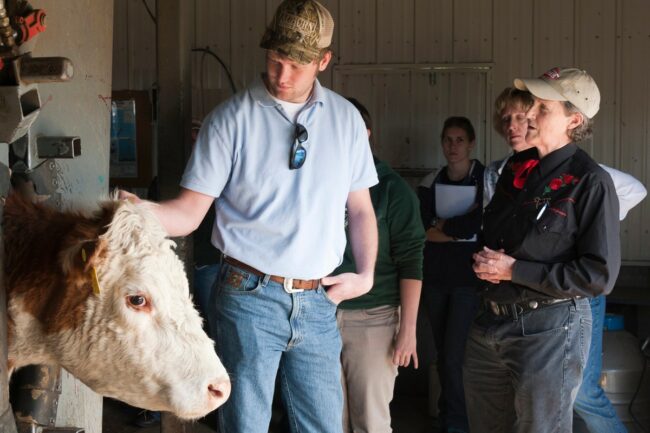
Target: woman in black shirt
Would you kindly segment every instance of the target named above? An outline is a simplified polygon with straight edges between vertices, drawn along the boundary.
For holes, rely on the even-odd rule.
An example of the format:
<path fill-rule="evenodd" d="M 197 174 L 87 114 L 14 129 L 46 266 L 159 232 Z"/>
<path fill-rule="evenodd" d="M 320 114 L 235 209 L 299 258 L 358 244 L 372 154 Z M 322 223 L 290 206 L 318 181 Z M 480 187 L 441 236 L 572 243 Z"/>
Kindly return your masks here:
<path fill-rule="evenodd" d="M 525 142 L 536 147 L 517 153 L 508 161 L 497 184 L 494 197 L 485 210 L 483 221 L 485 248 L 474 256 L 474 269 L 478 277 L 488 283 L 482 294 L 485 307 L 474 323 L 468 341 L 464 370 L 470 425 L 477 432 L 571 432 L 572 406 L 581 381 L 591 337 L 591 314 L 588 297 L 609 293 L 613 288 L 620 264 L 619 220 L 618 200 L 610 176 L 574 143 L 591 136 L 592 119 L 599 109 L 600 94 L 594 81 L 584 70 L 554 68 L 537 79 L 514 80 L 518 89 L 531 91 L 535 104 L 527 111 L 528 129 Z"/>
<path fill-rule="evenodd" d="M 479 281 L 472 270 L 472 254 L 477 251 L 477 235 L 480 230 L 481 222 L 484 166 L 470 156 L 475 144 L 475 132 L 469 120 L 464 117 L 450 117 L 445 121 L 441 135 L 442 149 L 448 164 L 436 174 L 425 178 L 418 191 L 421 204 L 421 214 L 427 237 L 424 254 L 423 307 L 427 311 L 434 337 L 437 354 L 437 366 L 442 390 L 439 402 L 441 431 L 468 432 L 462 376 L 462 365 L 467 334 L 478 307 L 477 285 Z"/>

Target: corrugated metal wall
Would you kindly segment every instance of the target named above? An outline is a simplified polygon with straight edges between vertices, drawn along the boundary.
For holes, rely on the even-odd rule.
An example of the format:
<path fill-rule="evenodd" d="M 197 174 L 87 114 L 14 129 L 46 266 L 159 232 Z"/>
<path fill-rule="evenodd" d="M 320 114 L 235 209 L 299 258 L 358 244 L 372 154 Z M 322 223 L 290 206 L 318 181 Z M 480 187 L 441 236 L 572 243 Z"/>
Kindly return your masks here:
<path fill-rule="evenodd" d="M 497 94 L 517 76 L 537 75 L 551 67 L 574 65 L 588 70 L 599 84 L 603 97 L 593 140 L 583 145 L 598 161 L 628 171 L 648 185 L 650 105 L 650 31 L 647 22 L 650 12 L 650 1 L 641 0 L 322 0 L 335 18 L 334 65 L 319 77 L 324 85 L 355 96 L 368 105 L 377 123 L 378 153 L 395 166 L 410 169 L 411 175 L 442 164 L 437 138 L 442 120 L 449 114 L 466 114 L 476 124 L 478 135 L 477 157 L 485 161 L 500 157 L 507 151 L 501 140 L 490 128 L 491 104 Z M 240 89 L 263 69 L 263 54 L 258 45 L 263 29 L 281 0 L 194 0 L 196 5 L 195 46 L 212 48 L 229 66 Z M 154 25 L 141 0 L 115 0 L 114 89 L 149 89 L 155 81 Z M 193 111 L 198 118 L 231 94 L 227 79 L 214 58 L 195 52 L 193 60 Z M 650 263 L 650 235 L 646 223 L 650 216 L 650 199 L 631 212 L 623 225 L 622 241 L 625 260 L 629 262 Z M 484 69 L 467 70 L 468 62 Z M 441 64 L 448 66 L 450 70 L 434 69 Z M 152 10 L 155 2 L 148 0 Z"/>

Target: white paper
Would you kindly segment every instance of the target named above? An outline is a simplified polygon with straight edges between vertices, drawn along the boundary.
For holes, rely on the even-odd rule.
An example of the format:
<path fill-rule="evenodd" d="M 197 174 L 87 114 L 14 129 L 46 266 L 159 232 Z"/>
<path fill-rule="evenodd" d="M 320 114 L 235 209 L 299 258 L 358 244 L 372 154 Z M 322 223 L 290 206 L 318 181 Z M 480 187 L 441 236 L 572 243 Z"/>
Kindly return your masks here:
<path fill-rule="evenodd" d="M 477 191 L 477 187 L 474 185 L 466 186 L 441 184 L 435 183 L 436 213 L 439 218 L 446 219 L 467 214 L 474 207 Z M 477 238 L 475 234 L 471 239 L 460 239 L 457 241 L 476 241 Z"/>

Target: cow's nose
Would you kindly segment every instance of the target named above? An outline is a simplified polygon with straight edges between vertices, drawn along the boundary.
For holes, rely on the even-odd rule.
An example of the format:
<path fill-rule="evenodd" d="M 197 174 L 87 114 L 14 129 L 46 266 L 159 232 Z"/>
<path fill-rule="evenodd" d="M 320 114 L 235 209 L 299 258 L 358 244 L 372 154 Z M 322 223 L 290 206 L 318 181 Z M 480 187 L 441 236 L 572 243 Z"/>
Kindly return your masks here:
<path fill-rule="evenodd" d="M 229 397 L 231 390 L 231 385 L 230 381 L 228 377 L 222 377 L 212 381 L 208 386 L 208 392 L 209 398 L 211 402 L 214 406 L 216 408 L 222 405 Z"/>

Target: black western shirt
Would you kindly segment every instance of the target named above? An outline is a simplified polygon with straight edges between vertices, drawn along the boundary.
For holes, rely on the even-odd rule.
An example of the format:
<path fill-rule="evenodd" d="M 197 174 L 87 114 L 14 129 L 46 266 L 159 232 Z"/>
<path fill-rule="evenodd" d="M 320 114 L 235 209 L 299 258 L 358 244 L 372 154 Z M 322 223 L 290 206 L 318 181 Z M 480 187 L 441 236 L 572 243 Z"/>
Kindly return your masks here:
<path fill-rule="evenodd" d="M 486 246 L 495 250 L 503 249 L 506 254 L 516 259 L 513 269 L 512 280 L 488 285 L 483 294 L 486 299 L 501 303 L 509 303 L 552 298 L 559 299 L 607 294 L 613 289 L 620 267 L 620 227 L 618 201 L 611 177 L 576 144 L 569 144 L 540 159 L 535 148 L 514 155 L 506 165 L 497 185 L 495 195 L 485 210 L 483 221 L 483 232 Z"/>

